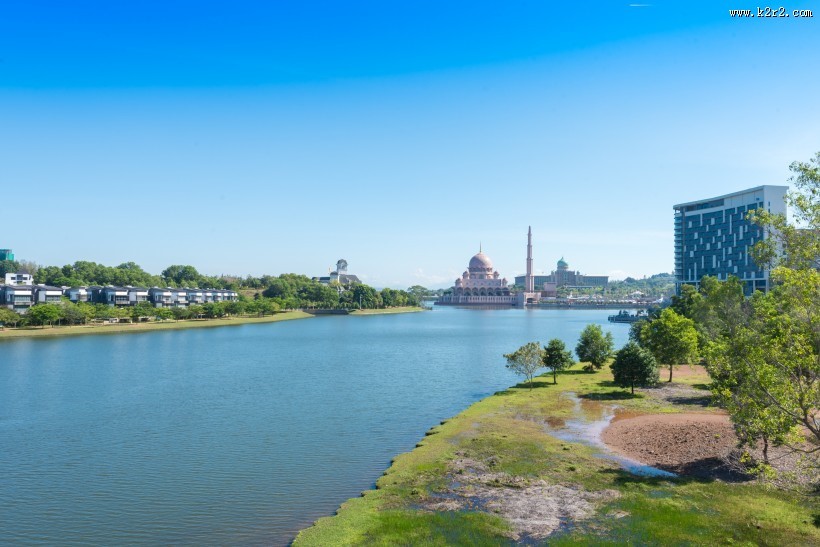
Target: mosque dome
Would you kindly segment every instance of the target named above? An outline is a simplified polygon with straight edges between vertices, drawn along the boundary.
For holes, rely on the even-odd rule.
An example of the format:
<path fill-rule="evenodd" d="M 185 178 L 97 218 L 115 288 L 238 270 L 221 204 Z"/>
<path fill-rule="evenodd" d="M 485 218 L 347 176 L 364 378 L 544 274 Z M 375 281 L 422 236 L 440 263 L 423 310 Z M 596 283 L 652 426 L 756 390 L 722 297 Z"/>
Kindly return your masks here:
<path fill-rule="evenodd" d="M 492 262 L 489 257 L 482 252 L 479 252 L 470 259 L 469 264 L 469 270 L 472 272 L 490 272 L 493 270 L 493 266 Z"/>

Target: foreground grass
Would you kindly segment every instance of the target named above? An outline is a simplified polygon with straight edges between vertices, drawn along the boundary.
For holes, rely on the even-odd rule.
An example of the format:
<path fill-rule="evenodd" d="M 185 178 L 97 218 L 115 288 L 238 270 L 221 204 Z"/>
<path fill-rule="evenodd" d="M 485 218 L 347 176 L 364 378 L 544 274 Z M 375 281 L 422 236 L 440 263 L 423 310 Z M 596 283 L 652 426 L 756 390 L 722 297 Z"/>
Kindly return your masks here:
<path fill-rule="evenodd" d="M 394 314 L 426 311 L 422 307 L 410 306 L 400 306 L 402 307 L 397 307 L 378 309 L 364 309 L 351 311 L 349 315 L 371 315 Z"/>
<path fill-rule="evenodd" d="M 143 332 L 195 328 L 215 327 L 256 323 L 266 323 L 313 317 L 312 315 L 299 311 L 290 311 L 262 317 L 233 317 L 217 319 L 205 319 L 174 321 L 173 320 L 138 323 L 121 323 L 47 327 L 31 327 L 0 330 L 0 340 L 5 339 L 39 337 L 62 336 L 93 334 L 109 334 Z"/>
<path fill-rule="evenodd" d="M 595 456 L 594 450 L 584 445 L 565 442 L 545 433 L 544 421 L 573 415 L 573 403 L 559 393 L 573 391 L 584 401 L 616 402 L 620 406 L 642 412 L 674 412 L 679 409 L 637 394 L 633 396 L 613 386 L 608 368 L 594 374 L 572 369 L 560 375 L 558 385 L 553 385 L 551 376 L 536 378 L 534 390 L 520 385 L 477 402 L 459 415 L 431 429 L 414 451 L 398 456 L 377 483 L 378 487 L 342 504 L 335 516 L 322 518 L 298 535 L 293 545 L 384 545 L 407 544 L 442 545 L 495 545 L 512 543 L 509 526 L 501 517 L 478 511 L 432 511 L 424 509 L 424 502 L 446 490 L 454 478 L 449 463 L 457 457 L 492 463 L 493 470 L 530 481 L 543 480 L 549 483 L 598 491 L 612 488 L 621 496 L 599 508 L 594 518 L 576 524 L 571 530 L 548 538 L 549 544 L 623 544 L 673 545 L 692 544 L 797 545 L 820 544 L 820 530 L 811 522 L 818 509 L 817 500 L 785 492 L 771 490 L 757 483 L 731 484 L 707 480 L 646 478 L 630 475 L 613 462 Z M 689 376 L 687 383 L 700 384 L 707 379 Z M 582 405 L 583 412 L 594 412 L 595 403 Z"/>

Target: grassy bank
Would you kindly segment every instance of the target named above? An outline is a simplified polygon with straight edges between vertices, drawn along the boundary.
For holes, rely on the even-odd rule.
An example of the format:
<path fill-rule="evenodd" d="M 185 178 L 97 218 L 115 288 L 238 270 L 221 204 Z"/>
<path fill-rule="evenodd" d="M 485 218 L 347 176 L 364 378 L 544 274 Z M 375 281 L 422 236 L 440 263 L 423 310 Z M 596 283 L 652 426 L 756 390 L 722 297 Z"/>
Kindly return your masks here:
<path fill-rule="evenodd" d="M 312 317 L 311 315 L 300 311 L 290 311 L 262 317 L 235 317 L 216 319 L 205 319 L 174 321 L 172 320 L 156 322 L 103 324 L 68 326 L 44 327 L 30 327 L 15 329 L 8 328 L 0 331 L 0 340 L 7 339 L 94 334 L 113 334 L 197 328 L 215 327 L 256 323 L 267 323 Z"/>
<path fill-rule="evenodd" d="M 613 385 L 608 367 L 594 374 L 573 369 L 560 374 L 555 386 L 551 377 L 538 377 L 532 390 L 520 385 L 484 399 L 453 418 L 431 429 L 413 451 L 400 455 L 378 481 L 376 488 L 344 503 L 335 516 L 323 518 L 297 536 L 294 545 L 333 545 L 452 544 L 495 545 L 513 543 L 513 538 L 533 540 L 515 531 L 521 523 L 503 517 L 505 510 L 485 500 L 537 495 L 531 509 L 560 494 L 565 506 L 577 501 L 580 517 L 546 538 L 550 545 L 572 544 L 633 543 L 656 545 L 704 544 L 791 545 L 820 544 L 820 531 L 812 521 L 819 510 L 817 500 L 789 492 L 773 490 L 755 482 L 731 484 L 708 479 L 641 477 L 625 472 L 616 462 L 597 456 L 594 447 L 560 440 L 546 432 L 548 424 L 583 413 L 598 413 L 600 405 L 613 403 L 639 413 L 674 412 L 684 410 L 670 403 L 636 393 L 634 397 Z M 454 490 L 474 498 L 475 506 L 459 506 L 452 500 Z M 690 374 L 681 381 L 700 387 L 709 379 Z M 568 392 L 577 393 L 578 399 L 562 395 Z M 534 518 L 531 510 L 521 520 Z"/>
<path fill-rule="evenodd" d="M 404 306 L 402 307 L 396 307 L 380 309 L 365 309 L 352 311 L 349 315 L 372 315 L 405 313 L 426 311 L 422 307 L 408 306 Z"/>

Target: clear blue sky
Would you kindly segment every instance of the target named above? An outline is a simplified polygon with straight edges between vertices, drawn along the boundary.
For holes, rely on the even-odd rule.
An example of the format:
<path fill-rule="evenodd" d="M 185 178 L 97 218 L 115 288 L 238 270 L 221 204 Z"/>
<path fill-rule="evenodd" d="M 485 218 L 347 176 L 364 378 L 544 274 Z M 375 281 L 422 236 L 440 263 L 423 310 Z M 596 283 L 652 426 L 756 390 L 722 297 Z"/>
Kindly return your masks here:
<path fill-rule="evenodd" d="M 207 2 L 3 2 L 0 9 L 0 247 L 12 247 L 18 257 L 56 266 L 82 259 L 113 265 L 133 260 L 155 274 L 172 263 L 191 264 L 207 274 L 324 273 L 339 257 L 348 259 L 351 271 L 375 286 L 449 286 L 481 244 L 507 279 L 523 272 L 527 225 L 533 226 L 536 270 L 549 272 L 561 256 L 582 273 L 639 276 L 672 270 L 672 204 L 765 184 L 786 184 L 789 162 L 807 159 L 820 149 L 820 2 L 791 2 L 787 9 L 813 9 L 813 19 L 732 19 L 728 9 L 758 9 L 750 2 L 655 0 L 563 3 L 539 1 L 403 2 Z"/>

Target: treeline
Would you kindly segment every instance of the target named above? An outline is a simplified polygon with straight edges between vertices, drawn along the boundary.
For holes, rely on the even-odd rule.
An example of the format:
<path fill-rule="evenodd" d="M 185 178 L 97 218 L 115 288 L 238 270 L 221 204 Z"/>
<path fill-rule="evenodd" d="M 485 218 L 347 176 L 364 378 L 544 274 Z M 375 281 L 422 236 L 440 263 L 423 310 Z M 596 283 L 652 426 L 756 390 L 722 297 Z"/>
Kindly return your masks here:
<path fill-rule="evenodd" d="M 265 316 L 281 311 L 280 305 L 267 297 L 250 300 L 246 299 L 230 302 L 211 302 L 200 305 L 194 304 L 186 307 L 158 308 L 144 301 L 133 306 L 120 307 L 82 302 L 72 303 L 67 298 L 58 303 L 46 303 L 38 304 L 30 308 L 27 313 L 22 315 L 5 308 L 0 308 L 0 324 L 13 327 L 57 325 L 81 325 L 95 322 L 115 320 L 136 322 L 150 320 L 214 319 L 230 316 Z"/>
<path fill-rule="evenodd" d="M 267 288 L 262 292 L 262 296 L 269 298 L 284 308 L 374 309 L 401 306 L 420 306 L 420 297 L 408 291 L 386 288 L 379 291 L 365 284 L 356 284 L 346 288 L 336 283 L 329 285 L 322 284 L 303 275 L 293 274 L 283 274 L 278 277 L 270 279 Z"/>
<path fill-rule="evenodd" d="M 172 265 L 163 270 L 160 275 L 152 275 L 132 261 L 112 267 L 88 261 L 79 261 L 62 267 L 52 266 L 39 266 L 30 262 L 0 261 L 0 277 L 9 272 L 25 271 L 34 275 L 35 283 L 58 287 L 95 286 L 121 286 L 210 288 L 235 290 L 254 289 L 283 309 L 310 308 L 337 308 L 370 309 L 401 306 L 419 306 L 423 297 L 428 297 L 433 293 L 424 287 L 416 285 L 406 291 L 387 288 L 379 291 L 365 284 L 358 284 L 343 288 L 339 284 L 325 285 L 304 275 L 290 273 L 277 276 L 264 275 L 259 277 L 208 276 L 199 273 L 195 267 L 188 265 Z"/>

